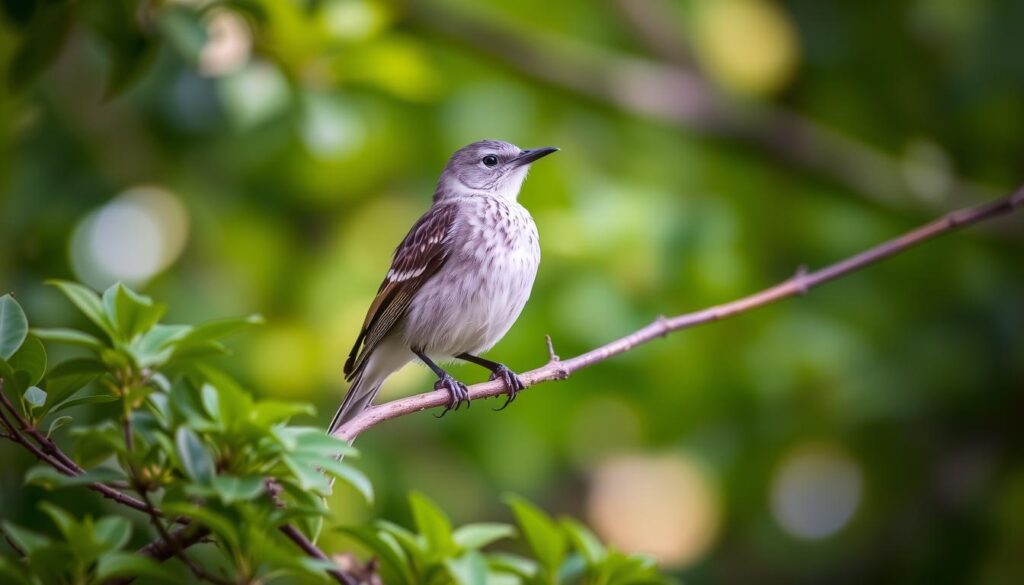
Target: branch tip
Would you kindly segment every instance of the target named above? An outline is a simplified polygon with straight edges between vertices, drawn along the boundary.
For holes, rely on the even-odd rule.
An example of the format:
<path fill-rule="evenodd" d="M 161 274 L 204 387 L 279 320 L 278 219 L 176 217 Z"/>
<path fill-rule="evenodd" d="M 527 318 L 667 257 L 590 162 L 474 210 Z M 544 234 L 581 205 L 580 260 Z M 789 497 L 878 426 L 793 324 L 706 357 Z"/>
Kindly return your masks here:
<path fill-rule="evenodd" d="M 806 280 L 809 273 L 808 268 L 806 264 L 800 264 L 797 268 L 792 280 L 796 286 L 800 295 L 803 296 L 809 293 L 809 287 Z"/>
<path fill-rule="evenodd" d="M 549 363 L 554 363 L 560 361 L 560 357 L 556 354 L 553 346 L 553 342 L 550 334 L 546 334 L 545 339 L 548 352 L 549 359 Z"/>

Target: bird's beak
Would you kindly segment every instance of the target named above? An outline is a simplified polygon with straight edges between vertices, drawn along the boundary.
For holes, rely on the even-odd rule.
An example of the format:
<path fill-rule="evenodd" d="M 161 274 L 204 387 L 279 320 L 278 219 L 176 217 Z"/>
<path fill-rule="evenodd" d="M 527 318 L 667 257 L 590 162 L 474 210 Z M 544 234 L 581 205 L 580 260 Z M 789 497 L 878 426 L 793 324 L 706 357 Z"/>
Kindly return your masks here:
<path fill-rule="evenodd" d="M 510 161 L 511 165 L 516 167 L 530 164 L 535 161 L 559 150 L 557 147 L 541 147 L 539 148 L 529 149 L 521 151 L 520 155 Z"/>

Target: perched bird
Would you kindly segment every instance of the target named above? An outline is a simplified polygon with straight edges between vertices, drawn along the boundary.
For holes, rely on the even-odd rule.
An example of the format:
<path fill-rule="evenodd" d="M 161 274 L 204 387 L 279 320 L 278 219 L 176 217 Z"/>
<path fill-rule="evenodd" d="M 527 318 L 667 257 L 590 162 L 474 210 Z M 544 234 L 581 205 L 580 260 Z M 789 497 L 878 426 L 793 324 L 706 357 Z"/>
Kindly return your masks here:
<path fill-rule="evenodd" d="M 455 151 L 440 176 L 430 208 L 414 225 L 396 249 L 391 265 L 371 306 L 343 369 L 347 380 L 353 382 L 329 428 L 331 433 L 369 406 L 387 377 L 417 357 L 439 377 L 433 388 L 446 390 L 451 397 L 443 414 L 468 401 L 468 389 L 435 362 L 454 358 L 478 364 L 492 371 L 491 379 L 502 379 L 507 388 L 506 406 L 524 386 L 519 376 L 504 365 L 478 356 L 495 345 L 512 326 L 529 298 L 541 257 L 536 226 L 528 211 L 516 199 L 532 163 L 558 150 L 552 147 L 523 150 L 505 141 L 483 140 Z"/>

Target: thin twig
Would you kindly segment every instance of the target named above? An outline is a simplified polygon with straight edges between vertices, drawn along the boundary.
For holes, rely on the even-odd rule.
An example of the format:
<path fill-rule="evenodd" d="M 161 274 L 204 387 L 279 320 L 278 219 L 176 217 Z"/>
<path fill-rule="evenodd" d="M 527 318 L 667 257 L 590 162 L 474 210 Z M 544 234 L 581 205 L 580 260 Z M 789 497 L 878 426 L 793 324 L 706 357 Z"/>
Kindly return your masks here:
<path fill-rule="evenodd" d="M 161 521 L 163 514 L 153 505 L 148 493 L 147 487 L 133 475 L 136 482 L 138 493 L 147 506 L 151 522 L 157 531 L 159 536 L 171 551 L 171 555 L 177 558 L 189 568 L 196 578 L 220 585 L 231 585 L 231 581 L 219 577 L 208 572 L 187 555 L 182 544 L 174 535 L 170 534 Z"/>
<path fill-rule="evenodd" d="M 846 259 L 812 272 L 801 267 L 792 278 L 755 294 L 724 304 L 670 318 L 659 318 L 642 329 L 568 360 L 552 361 L 520 376 L 528 388 L 542 382 L 564 378 L 576 371 L 603 361 L 654 339 L 676 331 L 724 319 L 791 297 L 806 294 L 810 289 L 909 249 L 923 242 L 952 231 L 1010 213 L 1024 205 L 1024 185 L 1011 195 L 993 202 L 953 212 L 938 219 Z M 368 408 L 338 429 L 334 435 L 349 441 L 380 423 L 408 414 L 445 405 L 449 399 L 447 392 L 442 390 L 415 395 Z M 503 382 L 497 379 L 468 387 L 470 399 L 491 397 L 507 392 Z"/>
<path fill-rule="evenodd" d="M 335 564 L 317 547 L 299 531 L 293 525 L 285 525 L 280 527 L 280 531 L 306 552 L 308 556 Z M 357 585 L 356 581 L 347 575 L 338 568 L 334 568 L 327 571 L 337 582 L 343 585 Z"/>
<path fill-rule="evenodd" d="M 10 435 L 9 439 L 27 449 L 41 461 L 49 465 L 61 473 L 71 476 L 81 475 L 84 471 L 65 454 L 52 442 L 21 418 L 14 406 L 2 391 L 0 391 L 0 420 L 8 429 Z M 99 493 L 104 497 L 121 504 L 143 512 L 147 511 L 145 503 L 105 484 L 94 482 L 86 485 L 90 489 Z M 18 422 L 18 427 L 14 426 L 4 413 L 5 408 Z M 21 433 L 26 432 L 34 439 L 39 442 L 40 448 Z M 55 457 L 48 455 L 43 449 L 56 453 Z M 0 380 L 0 390 L 4 381 Z"/>

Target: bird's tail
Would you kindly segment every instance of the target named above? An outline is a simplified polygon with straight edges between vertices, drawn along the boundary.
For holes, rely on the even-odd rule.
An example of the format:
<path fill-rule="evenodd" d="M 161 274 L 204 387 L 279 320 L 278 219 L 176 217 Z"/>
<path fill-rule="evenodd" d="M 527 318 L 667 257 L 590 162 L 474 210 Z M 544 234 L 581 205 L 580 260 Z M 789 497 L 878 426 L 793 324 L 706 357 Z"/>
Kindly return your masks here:
<path fill-rule="evenodd" d="M 375 397 L 383 383 L 383 379 L 379 379 L 375 376 L 367 376 L 365 369 L 354 380 L 328 428 L 328 433 L 332 434 L 343 425 L 368 407 Z"/>

